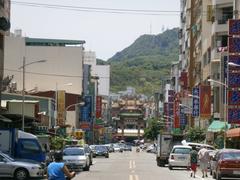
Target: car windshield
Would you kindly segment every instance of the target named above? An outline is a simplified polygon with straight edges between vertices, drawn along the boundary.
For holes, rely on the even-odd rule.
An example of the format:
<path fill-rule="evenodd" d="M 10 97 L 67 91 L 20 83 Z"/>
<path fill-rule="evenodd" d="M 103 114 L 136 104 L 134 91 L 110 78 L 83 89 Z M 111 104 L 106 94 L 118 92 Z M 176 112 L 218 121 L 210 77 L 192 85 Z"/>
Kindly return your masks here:
<path fill-rule="evenodd" d="M 79 148 L 66 148 L 68 149 L 64 149 L 63 154 L 65 156 L 73 156 L 84 155 L 84 150 Z"/>
<path fill-rule="evenodd" d="M 173 153 L 178 154 L 189 154 L 191 150 L 190 148 L 175 148 L 173 151 Z"/>
<path fill-rule="evenodd" d="M 240 158 L 240 152 L 225 152 L 227 153 L 223 153 L 223 159 L 230 160 L 239 160 Z"/>
<path fill-rule="evenodd" d="M 106 151 L 107 149 L 107 147 L 103 146 L 96 146 L 95 149 L 101 151 Z"/>

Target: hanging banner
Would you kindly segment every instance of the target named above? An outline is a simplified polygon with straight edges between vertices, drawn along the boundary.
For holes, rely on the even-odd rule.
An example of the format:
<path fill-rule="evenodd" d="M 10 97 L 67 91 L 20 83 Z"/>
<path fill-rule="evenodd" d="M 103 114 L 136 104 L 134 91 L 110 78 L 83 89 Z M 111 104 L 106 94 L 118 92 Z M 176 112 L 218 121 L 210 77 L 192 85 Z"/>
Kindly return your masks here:
<path fill-rule="evenodd" d="M 210 118 L 211 116 L 211 86 L 207 85 L 201 85 L 200 88 L 200 116 L 203 118 Z"/>
<path fill-rule="evenodd" d="M 233 124 L 240 124 L 240 108 L 229 108 L 228 111 L 228 123 Z"/>
<path fill-rule="evenodd" d="M 192 101 L 193 105 L 192 106 L 192 116 L 195 117 L 199 117 L 200 111 L 200 96 L 199 87 L 194 87 L 192 93 L 193 96 Z"/>
<path fill-rule="evenodd" d="M 177 93 L 175 94 L 174 109 L 174 128 L 180 128 L 180 100 L 179 93 Z"/>
<path fill-rule="evenodd" d="M 228 32 L 229 36 L 237 35 L 240 35 L 240 19 L 229 19 L 229 32 L 228 30 L 229 34 Z"/>
<path fill-rule="evenodd" d="M 96 99 L 96 118 L 101 118 L 102 114 L 102 97 L 101 96 L 97 96 Z"/>
<path fill-rule="evenodd" d="M 92 96 L 85 96 L 84 99 L 85 105 L 83 106 L 81 106 L 80 111 L 80 122 L 91 122 L 92 118 Z"/>

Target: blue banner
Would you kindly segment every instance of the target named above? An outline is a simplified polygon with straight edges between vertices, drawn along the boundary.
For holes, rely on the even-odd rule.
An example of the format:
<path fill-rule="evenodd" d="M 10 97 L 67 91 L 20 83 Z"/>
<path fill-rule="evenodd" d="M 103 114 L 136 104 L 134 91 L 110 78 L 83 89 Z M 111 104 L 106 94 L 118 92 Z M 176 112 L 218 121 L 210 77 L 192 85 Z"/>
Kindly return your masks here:
<path fill-rule="evenodd" d="M 85 96 L 84 99 L 85 105 L 80 108 L 80 122 L 91 122 L 92 116 L 92 96 Z"/>
<path fill-rule="evenodd" d="M 194 87 L 192 93 L 193 97 L 192 101 L 193 105 L 192 114 L 193 117 L 199 117 L 200 111 L 200 96 L 199 87 Z"/>
<path fill-rule="evenodd" d="M 180 127 L 184 127 L 187 123 L 187 117 L 184 111 L 185 111 L 185 107 L 180 106 Z"/>

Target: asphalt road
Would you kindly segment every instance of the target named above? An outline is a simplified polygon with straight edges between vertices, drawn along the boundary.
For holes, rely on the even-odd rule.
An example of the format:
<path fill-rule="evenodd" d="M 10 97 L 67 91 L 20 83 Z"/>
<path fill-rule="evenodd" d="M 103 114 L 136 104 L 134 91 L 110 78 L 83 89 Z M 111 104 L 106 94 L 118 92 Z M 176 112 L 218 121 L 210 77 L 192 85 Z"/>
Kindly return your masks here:
<path fill-rule="evenodd" d="M 110 158 L 99 158 L 101 157 L 94 158 L 94 165 L 92 165 L 89 172 L 80 172 L 73 180 L 83 180 L 81 179 L 88 180 L 160 180 L 158 179 L 165 180 L 184 180 L 193 179 L 195 178 L 190 178 L 190 172 L 185 169 L 179 169 L 169 170 L 167 166 L 165 167 L 157 167 L 155 159 L 155 154 L 152 154 L 144 152 L 137 153 L 134 151 L 130 152 L 116 153 L 110 153 Z M 196 179 L 202 179 L 200 169 L 197 174 Z M 212 179 L 212 176 L 207 178 L 203 178 L 206 180 Z"/>

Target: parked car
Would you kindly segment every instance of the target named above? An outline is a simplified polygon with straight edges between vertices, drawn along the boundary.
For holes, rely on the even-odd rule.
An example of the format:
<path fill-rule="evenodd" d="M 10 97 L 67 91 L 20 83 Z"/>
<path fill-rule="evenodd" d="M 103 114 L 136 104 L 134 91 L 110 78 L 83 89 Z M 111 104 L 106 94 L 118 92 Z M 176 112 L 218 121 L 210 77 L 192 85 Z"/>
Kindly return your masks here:
<path fill-rule="evenodd" d="M 123 149 L 118 145 L 120 144 L 113 144 L 114 152 L 123 152 Z"/>
<path fill-rule="evenodd" d="M 124 151 L 132 151 L 132 146 L 130 145 L 125 144 L 124 147 Z"/>
<path fill-rule="evenodd" d="M 113 152 L 114 152 L 113 144 L 105 144 L 105 145 L 108 149 L 110 153 Z"/>
<path fill-rule="evenodd" d="M 90 167 L 90 161 L 89 157 L 87 153 L 83 147 L 68 147 L 63 150 L 63 160 L 65 161 L 66 165 L 70 170 L 74 171 L 78 171 L 82 169 L 85 171 L 89 171 Z"/>
<path fill-rule="evenodd" d="M 189 168 L 190 164 L 190 152 L 192 149 L 192 147 L 190 146 L 179 145 L 175 145 L 176 146 L 173 146 L 171 153 L 170 151 L 169 161 L 168 159 L 169 165 L 169 169 L 172 170 L 174 166 L 175 167 L 178 167 Z"/>
<path fill-rule="evenodd" d="M 93 156 L 93 157 L 100 156 L 104 156 L 105 158 L 109 158 L 109 154 L 108 149 L 106 146 L 102 145 L 96 145 L 94 149 L 95 149 Z"/>
<path fill-rule="evenodd" d="M 213 159 L 214 162 L 215 160 L 215 165 L 212 170 L 213 176 L 213 178 L 216 178 L 217 180 L 221 180 L 223 177 L 240 178 L 240 150 L 232 149 L 223 149 L 218 151 Z"/>
<path fill-rule="evenodd" d="M 11 158 L 11 157 L 4 153 L 0 152 L 0 177 L 11 177 L 17 180 L 26 180 L 33 177 L 43 177 L 44 173 L 44 168 L 42 165 L 35 161 L 31 160 L 19 160 Z"/>
<path fill-rule="evenodd" d="M 86 154 L 87 154 L 89 158 L 90 164 L 91 166 L 93 163 L 93 152 L 90 147 L 90 146 L 86 144 L 84 145 L 83 146 L 84 150 Z"/>

